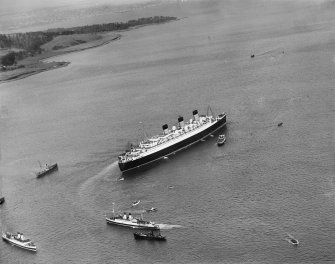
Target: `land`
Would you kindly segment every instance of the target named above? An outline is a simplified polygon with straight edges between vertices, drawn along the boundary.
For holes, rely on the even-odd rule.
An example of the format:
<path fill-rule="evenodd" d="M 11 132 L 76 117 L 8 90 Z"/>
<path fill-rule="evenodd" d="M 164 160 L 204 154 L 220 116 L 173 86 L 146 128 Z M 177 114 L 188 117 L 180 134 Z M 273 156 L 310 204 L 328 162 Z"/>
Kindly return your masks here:
<path fill-rule="evenodd" d="M 4 68 L 8 70 L 1 71 L 0 82 L 18 80 L 29 76 L 35 74 L 49 70 L 67 66 L 71 62 L 59 61 L 50 61 L 51 58 L 71 52 L 76 52 L 105 45 L 120 38 L 122 34 L 110 33 L 98 34 L 100 35 L 92 34 L 77 34 L 69 36 L 57 36 L 56 38 L 41 47 L 45 50 L 39 54 L 28 57 L 18 61 L 16 66 L 11 66 Z"/>
<path fill-rule="evenodd" d="M 52 29 L 42 32 L 36 32 L 20 33 L 9 35 L 0 35 L 0 55 L 1 59 L 0 78 L 0 82 L 12 81 L 24 78 L 45 71 L 67 66 L 71 62 L 59 61 L 50 61 L 50 59 L 63 54 L 81 51 L 101 46 L 120 39 L 122 35 L 120 33 L 125 30 L 133 29 L 137 27 L 152 24 L 163 23 L 177 19 L 174 17 L 151 17 L 149 18 L 141 18 L 137 20 L 131 20 L 125 23 L 114 23 L 86 26 L 64 29 Z"/>

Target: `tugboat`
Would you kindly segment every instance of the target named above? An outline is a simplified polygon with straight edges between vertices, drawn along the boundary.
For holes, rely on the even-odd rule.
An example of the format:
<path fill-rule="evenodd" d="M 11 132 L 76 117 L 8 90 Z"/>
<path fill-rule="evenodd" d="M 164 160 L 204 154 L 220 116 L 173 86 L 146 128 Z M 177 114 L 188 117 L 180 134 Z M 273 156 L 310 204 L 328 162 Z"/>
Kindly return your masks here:
<path fill-rule="evenodd" d="M 166 241 L 166 237 L 161 235 L 160 233 L 160 229 L 155 229 L 157 230 L 152 230 L 145 232 L 135 232 L 134 234 L 134 238 L 137 240 L 153 240 Z"/>
<path fill-rule="evenodd" d="M 24 237 L 23 234 L 18 232 L 17 235 L 13 235 L 12 233 L 8 232 L 4 233 L 2 233 L 2 236 L 3 240 L 11 244 L 24 249 L 36 252 L 37 251 L 37 247 L 36 246 L 31 240 Z"/>
<path fill-rule="evenodd" d="M 113 216 L 110 217 L 106 216 L 106 220 L 108 224 L 120 225 L 121 226 L 136 228 L 156 229 L 160 228 L 158 227 L 160 226 L 154 223 L 155 222 L 147 221 L 143 220 L 143 218 L 136 218 L 131 215 L 131 213 L 128 214 L 128 217 L 126 211 L 123 216 L 120 214 L 116 216 L 115 217 L 114 207 L 114 203 L 113 205 Z"/>
<path fill-rule="evenodd" d="M 180 115 L 178 119 L 178 124 L 169 129 L 167 124 L 162 125 L 162 134 L 153 136 L 142 141 L 137 145 L 133 145 L 124 153 L 118 157 L 118 164 L 121 171 L 123 172 L 137 168 L 160 159 L 164 159 L 180 150 L 192 145 L 200 141 L 226 125 L 226 114 L 222 113 L 217 116 L 211 115 L 199 115 L 197 110 L 193 110 L 193 117 L 188 122 L 184 122 L 184 118 Z"/>
<path fill-rule="evenodd" d="M 226 138 L 224 134 L 220 134 L 218 138 L 217 145 L 219 146 L 221 146 L 225 143 L 226 139 Z"/>
<path fill-rule="evenodd" d="M 36 177 L 39 178 L 58 169 L 58 166 L 56 162 L 55 164 L 51 164 L 51 165 L 46 164 L 44 168 L 43 169 L 41 165 L 40 164 L 41 170 L 36 173 Z"/>

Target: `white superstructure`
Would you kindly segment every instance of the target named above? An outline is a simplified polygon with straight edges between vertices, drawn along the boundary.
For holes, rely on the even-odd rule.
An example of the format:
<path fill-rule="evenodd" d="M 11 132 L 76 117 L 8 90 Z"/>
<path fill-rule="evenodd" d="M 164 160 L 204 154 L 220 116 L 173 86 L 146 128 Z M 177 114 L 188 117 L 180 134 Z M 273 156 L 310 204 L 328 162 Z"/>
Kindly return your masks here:
<path fill-rule="evenodd" d="M 189 121 L 184 123 L 182 116 L 178 120 L 178 127 L 174 126 L 169 130 L 167 125 L 163 125 L 163 133 L 152 137 L 147 139 L 140 142 L 138 146 L 132 146 L 131 149 L 119 157 L 119 162 L 126 162 L 135 160 L 149 155 L 176 144 L 177 143 L 204 131 L 215 123 L 220 119 L 219 117 L 215 118 L 212 116 L 199 116 L 196 110 L 194 118 Z"/>
<path fill-rule="evenodd" d="M 13 235 L 12 233 L 6 232 L 7 233 L 2 233 L 2 239 L 12 244 L 21 248 L 33 251 L 37 251 L 37 247 L 36 246 L 31 240 L 24 237 L 23 234 L 18 232 L 17 235 Z"/>

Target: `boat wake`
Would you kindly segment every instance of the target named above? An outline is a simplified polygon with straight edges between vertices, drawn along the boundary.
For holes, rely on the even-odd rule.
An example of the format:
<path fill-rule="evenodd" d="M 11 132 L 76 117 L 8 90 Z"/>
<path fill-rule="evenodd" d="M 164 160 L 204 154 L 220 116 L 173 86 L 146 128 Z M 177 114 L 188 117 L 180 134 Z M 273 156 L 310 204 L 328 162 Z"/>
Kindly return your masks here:
<path fill-rule="evenodd" d="M 287 238 L 285 238 L 285 240 L 294 245 L 298 245 L 299 243 L 299 241 L 292 235 L 288 233 L 285 234 L 287 234 Z"/>
<path fill-rule="evenodd" d="M 111 171 L 117 168 L 118 162 L 116 161 L 106 167 L 97 174 L 92 177 L 91 177 L 84 182 L 81 186 L 79 191 L 79 195 L 81 196 L 85 193 L 86 194 L 88 193 L 87 190 L 90 186 L 92 186 L 95 181 L 101 178 Z"/>
<path fill-rule="evenodd" d="M 156 224 L 158 225 L 160 229 L 167 230 L 175 228 L 181 228 L 184 227 L 180 225 L 176 225 L 162 224 Z"/>

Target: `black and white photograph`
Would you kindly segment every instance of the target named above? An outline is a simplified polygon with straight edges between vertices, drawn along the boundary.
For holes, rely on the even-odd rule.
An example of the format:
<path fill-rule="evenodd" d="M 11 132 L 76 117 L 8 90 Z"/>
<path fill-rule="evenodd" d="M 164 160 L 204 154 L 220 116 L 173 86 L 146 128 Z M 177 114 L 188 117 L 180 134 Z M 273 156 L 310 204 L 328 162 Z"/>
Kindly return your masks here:
<path fill-rule="evenodd" d="M 2 240 L 0 244 L 0 263 L 7 264 L 143 264 L 335 264 L 335 0 L 8 0 L 0 0 L 0 225 Z"/>

